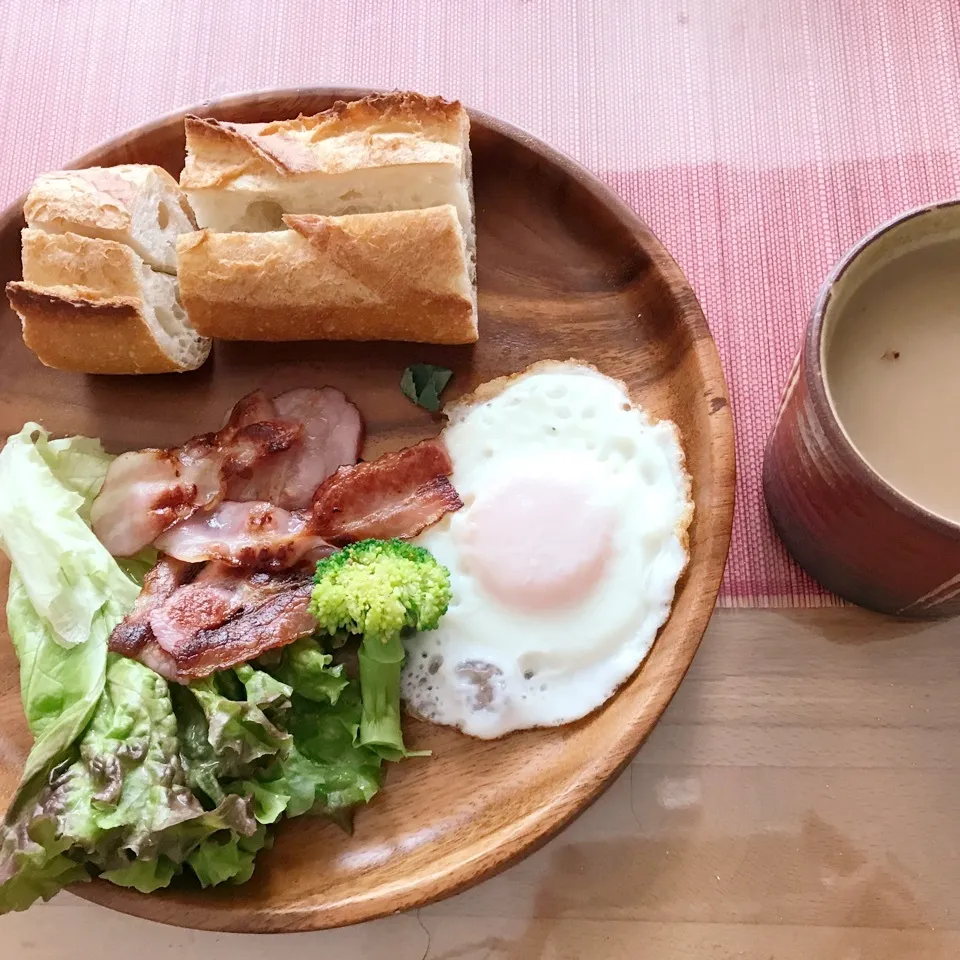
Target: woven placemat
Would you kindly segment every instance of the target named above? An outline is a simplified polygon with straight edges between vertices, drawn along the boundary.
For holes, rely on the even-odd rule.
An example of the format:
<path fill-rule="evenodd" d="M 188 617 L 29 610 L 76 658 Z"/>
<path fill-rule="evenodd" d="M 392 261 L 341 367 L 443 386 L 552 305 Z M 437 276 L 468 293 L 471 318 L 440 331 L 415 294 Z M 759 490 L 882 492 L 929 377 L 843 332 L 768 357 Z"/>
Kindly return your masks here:
<path fill-rule="evenodd" d="M 863 233 L 902 209 L 960 193 L 960 4 L 955 0 L 737 0 L 619 0 L 325 0 L 216 0 L 84 0 L 0 0 L 0 127 L 4 132 L 0 184 L 0 203 L 12 202 L 41 170 L 55 168 L 104 139 L 185 104 L 244 90 L 305 84 L 405 88 L 454 97 L 528 129 L 577 158 L 622 195 L 652 226 L 685 269 L 703 304 L 725 363 L 737 426 L 738 496 L 733 544 L 721 601 L 729 605 L 820 605 L 833 603 L 790 562 L 772 534 L 759 491 L 763 444 L 817 289 L 835 259 Z"/>

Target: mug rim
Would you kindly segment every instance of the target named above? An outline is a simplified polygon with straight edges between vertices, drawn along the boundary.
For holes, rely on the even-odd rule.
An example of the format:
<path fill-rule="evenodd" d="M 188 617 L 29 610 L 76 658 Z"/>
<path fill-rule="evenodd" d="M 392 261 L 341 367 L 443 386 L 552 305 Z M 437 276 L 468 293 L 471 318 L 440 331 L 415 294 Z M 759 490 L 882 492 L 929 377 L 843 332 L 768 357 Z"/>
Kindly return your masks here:
<path fill-rule="evenodd" d="M 840 422 L 828 393 L 823 358 L 823 344 L 825 317 L 837 283 L 860 256 L 884 235 L 906 222 L 945 208 L 960 207 L 960 197 L 923 204 L 903 212 L 882 223 L 850 246 L 833 267 L 822 284 L 815 300 L 803 344 L 804 364 L 806 385 L 817 419 L 850 472 L 888 505 L 924 527 L 960 539 L 960 522 L 949 519 L 928 509 L 898 490 L 878 473 L 855 446 Z"/>

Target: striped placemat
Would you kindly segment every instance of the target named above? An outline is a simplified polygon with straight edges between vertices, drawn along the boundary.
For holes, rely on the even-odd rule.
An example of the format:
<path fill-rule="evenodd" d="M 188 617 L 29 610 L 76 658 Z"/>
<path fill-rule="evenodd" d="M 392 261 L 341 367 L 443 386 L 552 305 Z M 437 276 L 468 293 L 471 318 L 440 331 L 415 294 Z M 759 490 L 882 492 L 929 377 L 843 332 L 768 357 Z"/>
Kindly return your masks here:
<path fill-rule="evenodd" d="M 960 5 L 954 0 L 737 0 L 644 0 L 427 0 L 182 0 L 1 0 L 0 7 L 0 127 L 5 132 L 0 177 L 0 204 L 14 200 L 39 171 L 56 167 L 112 135 L 177 107 L 242 90 L 305 84 L 407 88 L 454 97 L 528 129 L 575 157 L 619 192 L 651 224 L 688 274 L 703 304 L 725 363 L 738 431 L 738 499 L 734 536 L 721 602 L 731 605 L 821 605 L 833 602 L 792 565 L 772 534 L 759 491 L 763 443 L 817 288 L 836 258 L 866 230 L 906 207 L 960 193 Z"/>

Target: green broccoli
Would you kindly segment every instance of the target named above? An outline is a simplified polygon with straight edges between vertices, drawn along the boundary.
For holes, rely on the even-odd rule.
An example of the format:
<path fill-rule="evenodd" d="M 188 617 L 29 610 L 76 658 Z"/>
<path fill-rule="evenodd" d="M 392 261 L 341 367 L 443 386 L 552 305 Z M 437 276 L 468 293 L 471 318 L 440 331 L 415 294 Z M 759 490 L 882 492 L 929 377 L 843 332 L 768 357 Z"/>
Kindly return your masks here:
<path fill-rule="evenodd" d="M 436 628 L 451 599 L 449 573 L 427 550 L 396 539 L 388 540 L 370 540 L 354 543 L 318 563 L 310 609 L 322 629 L 331 634 L 340 630 L 363 635 L 366 640 L 380 640 L 386 644 L 405 630 L 428 630 Z"/>
<path fill-rule="evenodd" d="M 388 760 L 406 756 L 400 726 L 400 675 L 405 653 L 401 637 L 414 631 L 435 629 L 448 607 L 451 595 L 449 573 L 427 550 L 396 539 L 359 541 L 318 563 L 310 607 L 320 629 L 332 635 L 342 631 L 363 636 L 358 654 L 363 707 L 358 743 L 372 747 Z"/>

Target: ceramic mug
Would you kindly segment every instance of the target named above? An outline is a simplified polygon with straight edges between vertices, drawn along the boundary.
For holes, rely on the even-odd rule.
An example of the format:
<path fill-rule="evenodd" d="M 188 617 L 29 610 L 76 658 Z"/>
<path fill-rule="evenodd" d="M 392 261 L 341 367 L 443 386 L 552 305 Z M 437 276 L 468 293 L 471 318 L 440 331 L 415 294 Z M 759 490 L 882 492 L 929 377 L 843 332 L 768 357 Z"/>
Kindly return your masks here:
<path fill-rule="evenodd" d="M 942 239 L 960 237 L 960 199 L 912 210 L 881 226 L 849 250 L 821 287 L 803 342 L 783 396 L 765 454 L 763 481 L 765 498 L 776 530 L 793 557 L 826 588 L 859 605 L 885 613 L 910 617 L 940 617 L 960 614 L 960 525 L 928 509 L 890 485 L 862 456 L 839 418 L 826 371 L 831 339 L 851 295 L 867 280 L 905 251 Z"/>

